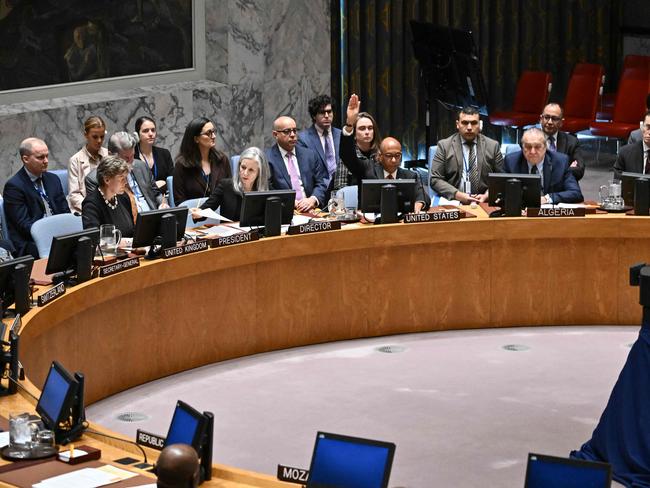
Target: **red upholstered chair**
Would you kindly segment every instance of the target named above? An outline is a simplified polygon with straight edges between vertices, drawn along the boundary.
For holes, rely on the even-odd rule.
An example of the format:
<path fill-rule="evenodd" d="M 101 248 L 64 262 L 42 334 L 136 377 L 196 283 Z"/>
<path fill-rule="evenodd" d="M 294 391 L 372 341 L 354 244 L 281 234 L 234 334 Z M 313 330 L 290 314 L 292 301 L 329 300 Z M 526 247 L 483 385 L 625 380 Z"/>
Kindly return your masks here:
<path fill-rule="evenodd" d="M 643 68 L 628 68 L 623 73 L 619 82 L 613 116 L 613 120 L 609 122 L 592 122 L 589 127 L 592 135 L 620 140 L 628 137 L 630 132 L 638 128 L 646 109 L 646 99 L 650 89 L 650 71 Z"/>
<path fill-rule="evenodd" d="M 490 124 L 506 127 L 514 127 L 519 128 L 528 125 L 533 125 L 537 123 L 549 96 L 551 79 L 551 74 L 547 72 L 531 71 L 524 71 L 518 81 L 512 109 L 511 111 L 503 111 L 493 112 L 489 117 Z"/>
<path fill-rule="evenodd" d="M 575 66 L 568 86 L 563 108 L 564 114 L 563 130 L 570 132 L 576 132 L 587 129 L 595 118 L 602 85 L 604 69 L 602 65 L 594 64 L 580 63 Z"/>
<path fill-rule="evenodd" d="M 616 99 L 616 93 L 607 93 L 602 96 L 601 108 L 597 115 L 597 119 L 602 120 L 612 120 L 613 116 L 614 107 Z M 627 55 L 624 60 L 623 70 L 630 68 L 640 68 L 648 70 L 650 73 L 650 56 L 632 55 Z"/>

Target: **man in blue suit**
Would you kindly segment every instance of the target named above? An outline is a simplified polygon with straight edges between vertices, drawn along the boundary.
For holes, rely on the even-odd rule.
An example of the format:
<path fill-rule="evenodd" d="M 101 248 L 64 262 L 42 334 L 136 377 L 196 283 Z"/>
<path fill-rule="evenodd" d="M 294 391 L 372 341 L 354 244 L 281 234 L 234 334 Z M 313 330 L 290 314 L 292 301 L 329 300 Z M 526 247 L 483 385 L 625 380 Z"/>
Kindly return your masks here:
<path fill-rule="evenodd" d="M 333 116 L 332 100 L 330 96 L 326 95 L 320 95 L 309 101 L 308 106 L 309 113 L 313 122 L 312 126 L 302 131 L 298 135 L 298 144 L 302 146 L 310 149 L 317 153 L 322 163 L 327 169 L 330 180 L 328 191 L 331 192 L 335 183 L 334 178 L 337 168 L 340 164 L 339 150 L 341 137 L 341 130 L 332 126 Z M 340 172 L 345 176 L 347 181 L 347 172 Z M 345 186 L 346 182 L 342 184 Z"/>
<path fill-rule="evenodd" d="M 297 146 L 297 134 L 296 123 L 291 117 L 281 116 L 275 120 L 273 128 L 273 135 L 277 143 L 266 151 L 271 173 L 271 185 L 273 189 L 292 189 L 296 191 L 296 209 L 301 212 L 306 212 L 314 208 L 327 204 L 326 193 L 329 180 L 326 168 L 315 152 L 307 148 Z"/>
<path fill-rule="evenodd" d="M 540 174 L 542 178 L 542 204 L 577 203 L 584 200 L 579 186 L 569 166 L 568 156 L 558 152 L 547 151 L 545 136 L 543 131 L 537 128 L 533 128 L 524 132 L 521 141 L 522 151 L 511 153 L 505 157 L 505 173 L 517 173 Z"/>
<path fill-rule="evenodd" d="M 27 138 L 20 144 L 19 152 L 23 166 L 15 175 L 6 182 L 4 189 L 4 205 L 10 238 L 16 250 L 16 257 L 31 254 L 38 260 L 39 254 L 30 232 L 32 224 L 43 217 L 70 212 L 60 180 L 56 175 L 47 172 L 49 151 L 47 146 L 43 140 L 35 138 Z"/>

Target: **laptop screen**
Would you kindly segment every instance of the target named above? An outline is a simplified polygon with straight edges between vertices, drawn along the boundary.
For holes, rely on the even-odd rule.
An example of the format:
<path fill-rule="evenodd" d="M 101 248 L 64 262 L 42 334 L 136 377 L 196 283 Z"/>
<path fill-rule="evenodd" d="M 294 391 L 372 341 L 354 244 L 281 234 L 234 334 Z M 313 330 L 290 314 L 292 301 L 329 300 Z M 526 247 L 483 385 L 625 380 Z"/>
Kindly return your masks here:
<path fill-rule="evenodd" d="M 549 487 L 560 488 L 609 488 L 611 484 L 611 466 L 606 463 L 594 462 L 529 453 L 528 459 L 525 488 L 545 488 Z"/>
<path fill-rule="evenodd" d="M 309 478 L 307 488 L 387 488 L 395 449 L 395 444 L 333 434 L 318 432 L 311 462 Z"/>
<path fill-rule="evenodd" d="M 205 419 L 203 415 L 187 404 L 179 400 L 176 406 L 165 441 L 165 446 L 178 443 L 187 444 L 193 446 L 198 452 L 205 427 Z"/>

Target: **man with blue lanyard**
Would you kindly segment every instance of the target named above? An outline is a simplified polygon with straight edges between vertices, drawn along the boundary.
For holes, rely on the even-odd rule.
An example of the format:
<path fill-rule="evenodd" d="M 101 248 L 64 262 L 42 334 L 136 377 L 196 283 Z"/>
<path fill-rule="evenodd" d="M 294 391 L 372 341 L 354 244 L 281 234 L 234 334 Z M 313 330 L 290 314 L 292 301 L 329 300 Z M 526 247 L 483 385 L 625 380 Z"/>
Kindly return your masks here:
<path fill-rule="evenodd" d="M 70 212 L 60 180 L 56 175 L 47 172 L 49 151 L 47 146 L 43 140 L 34 137 L 23 140 L 19 148 L 19 152 L 23 167 L 11 178 L 6 183 L 4 189 L 4 206 L 9 236 L 15 248 L 17 257 L 32 254 L 37 260 L 39 257 L 38 250 L 31 236 L 31 227 L 33 223 L 47 216 Z"/>

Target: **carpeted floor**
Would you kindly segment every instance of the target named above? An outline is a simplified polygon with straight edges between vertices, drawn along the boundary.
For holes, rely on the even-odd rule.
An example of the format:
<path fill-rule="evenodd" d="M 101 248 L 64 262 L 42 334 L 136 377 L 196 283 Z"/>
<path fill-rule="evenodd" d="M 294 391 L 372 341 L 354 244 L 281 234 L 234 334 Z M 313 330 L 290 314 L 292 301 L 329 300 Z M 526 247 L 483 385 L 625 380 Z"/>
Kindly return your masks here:
<path fill-rule="evenodd" d="M 397 446 L 390 487 L 523 487 L 527 452 L 536 452 L 564 456 L 590 437 L 639 327 L 598 327 L 555 327 L 476 330 L 405 335 L 326 344 L 259 355 L 212 365 L 147 384 L 102 401 L 88 408 L 89 419 L 133 437 L 137 428 L 165 435 L 177 398 L 215 414 L 214 461 L 270 474 L 275 473 L 277 464 L 308 467 L 316 431 L 320 430 L 396 442 Z M 142 422 L 124 423 L 115 418 L 123 412 L 142 412 L 150 417 Z M 394 345 L 403 352 L 378 352 L 378 346 Z"/>

